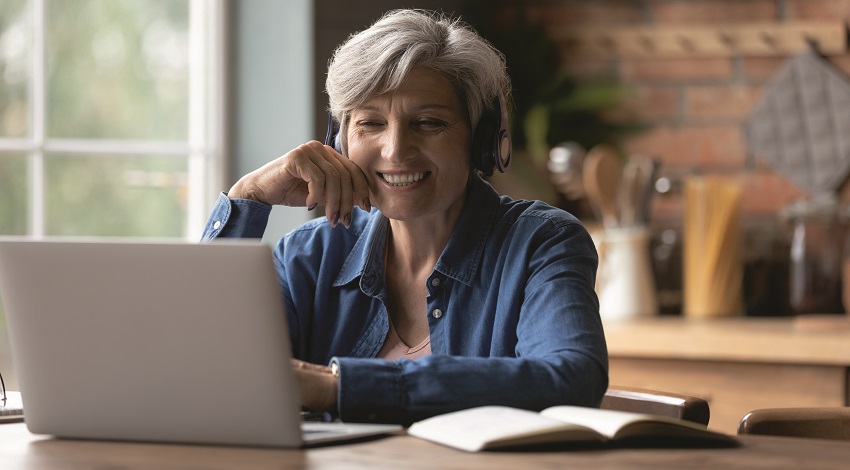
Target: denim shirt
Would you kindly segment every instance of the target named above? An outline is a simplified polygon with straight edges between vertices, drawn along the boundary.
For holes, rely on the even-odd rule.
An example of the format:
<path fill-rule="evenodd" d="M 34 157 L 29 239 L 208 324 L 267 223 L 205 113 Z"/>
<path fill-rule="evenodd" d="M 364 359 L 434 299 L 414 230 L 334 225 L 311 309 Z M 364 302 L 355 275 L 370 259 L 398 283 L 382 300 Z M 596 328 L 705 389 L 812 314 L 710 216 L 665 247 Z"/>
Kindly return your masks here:
<path fill-rule="evenodd" d="M 592 240 L 580 222 L 570 214 L 539 201 L 521 201 L 499 196 L 482 178 L 472 176 L 464 210 L 449 241 L 427 281 L 427 313 L 432 355 L 415 360 L 403 359 L 391 361 L 375 358 L 389 330 L 384 258 L 389 222 L 377 208 L 368 213 L 355 207 L 350 228 L 333 227 L 323 218 L 309 221 L 282 238 L 274 252 L 295 358 L 324 365 L 333 360 L 339 365 L 338 412 L 343 421 L 408 423 L 434 415 L 479 405 L 504 405 L 535 410 L 558 404 L 598 407 L 609 382 L 607 350 L 594 287 L 598 259 Z M 222 193 L 204 230 L 204 241 L 217 237 L 262 237 L 271 207 L 249 200 L 230 200 Z"/>

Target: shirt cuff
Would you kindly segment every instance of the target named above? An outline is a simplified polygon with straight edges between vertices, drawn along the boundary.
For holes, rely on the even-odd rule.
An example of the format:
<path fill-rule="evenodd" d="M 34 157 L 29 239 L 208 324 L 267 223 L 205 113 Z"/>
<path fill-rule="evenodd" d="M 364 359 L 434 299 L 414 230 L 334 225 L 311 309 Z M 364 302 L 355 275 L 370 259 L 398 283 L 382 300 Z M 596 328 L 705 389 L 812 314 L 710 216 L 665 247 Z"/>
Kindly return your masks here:
<path fill-rule="evenodd" d="M 202 242 L 210 241 L 216 238 L 262 238 L 264 232 L 268 222 L 271 206 L 260 202 L 246 199 L 229 199 L 223 191 L 219 196 L 208 219 L 202 235 Z"/>
<path fill-rule="evenodd" d="M 334 357 L 330 362 L 338 364 L 339 387 L 337 400 L 340 420 L 348 422 L 384 423 L 399 423 L 404 415 L 401 405 L 402 387 L 401 365 L 397 362 L 380 359 L 372 359 L 341 357 Z"/>

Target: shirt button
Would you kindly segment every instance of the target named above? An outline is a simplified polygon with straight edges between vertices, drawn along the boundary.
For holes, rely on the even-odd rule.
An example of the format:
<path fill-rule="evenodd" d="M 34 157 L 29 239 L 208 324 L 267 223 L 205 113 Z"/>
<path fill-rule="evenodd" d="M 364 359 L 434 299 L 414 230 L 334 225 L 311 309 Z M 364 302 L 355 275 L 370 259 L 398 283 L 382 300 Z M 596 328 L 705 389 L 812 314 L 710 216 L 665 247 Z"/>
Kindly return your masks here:
<path fill-rule="evenodd" d="M 432 316 L 436 319 L 438 319 L 442 317 L 443 313 L 440 309 L 436 309 L 432 310 Z"/>
<path fill-rule="evenodd" d="M 213 229 L 217 230 L 218 229 L 221 227 L 221 222 L 219 221 L 215 221 L 213 225 Z"/>
<path fill-rule="evenodd" d="M 431 285 L 435 287 L 440 285 L 440 281 L 441 282 L 439 278 L 433 278 L 431 281 Z"/>

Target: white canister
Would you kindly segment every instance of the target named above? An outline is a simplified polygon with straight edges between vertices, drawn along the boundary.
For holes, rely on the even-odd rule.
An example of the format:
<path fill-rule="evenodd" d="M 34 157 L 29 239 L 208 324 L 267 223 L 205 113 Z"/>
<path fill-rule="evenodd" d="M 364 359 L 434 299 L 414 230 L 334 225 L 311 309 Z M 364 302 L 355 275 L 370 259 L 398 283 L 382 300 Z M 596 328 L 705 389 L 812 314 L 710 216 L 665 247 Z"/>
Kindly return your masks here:
<path fill-rule="evenodd" d="M 650 231 L 645 227 L 626 227 L 622 228 L 610 228 L 598 233 L 596 237 L 600 260 L 596 288 L 599 299 L 601 318 L 605 321 L 653 316 L 658 313 L 657 295 L 649 248 L 650 240 Z"/>

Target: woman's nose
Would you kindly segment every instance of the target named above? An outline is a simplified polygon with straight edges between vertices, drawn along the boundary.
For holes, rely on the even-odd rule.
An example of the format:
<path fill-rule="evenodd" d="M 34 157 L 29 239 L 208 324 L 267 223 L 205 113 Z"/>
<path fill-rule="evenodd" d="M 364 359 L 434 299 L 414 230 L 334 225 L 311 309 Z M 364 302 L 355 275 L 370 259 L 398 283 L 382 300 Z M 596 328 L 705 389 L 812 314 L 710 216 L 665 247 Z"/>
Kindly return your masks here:
<path fill-rule="evenodd" d="M 383 141 L 382 150 L 382 157 L 388 161 L 395 163 L 400 163 L 412 157 L 412 143 L 411 136 L 407 128 L 402 125 L 394 125 L 392 124 L 387 126 Z"/>

